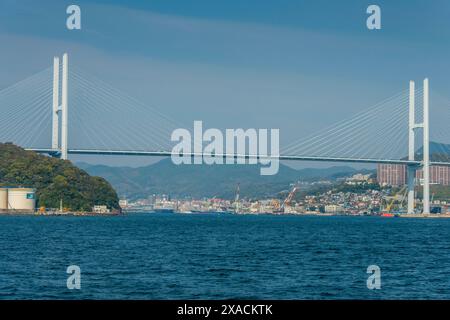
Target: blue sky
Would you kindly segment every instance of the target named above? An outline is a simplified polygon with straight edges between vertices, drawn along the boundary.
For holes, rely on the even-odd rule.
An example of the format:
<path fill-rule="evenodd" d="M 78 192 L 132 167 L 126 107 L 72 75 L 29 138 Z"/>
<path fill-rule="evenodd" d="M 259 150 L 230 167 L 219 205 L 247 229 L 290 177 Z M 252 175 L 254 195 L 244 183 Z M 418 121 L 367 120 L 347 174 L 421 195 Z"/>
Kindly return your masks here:
<path fill-rule="evenodd" d="M 248 127 L 261 128 L 283 128 L 280 133 L 282 144 L 348 117 L 406 88 L 410 79 L 420 80 L 430 76 L 433 88 L 440 92 L 448 92 L 450 64 L 450 2 L 445 0 L 425 1 L 301 1 L 297 0 L 261 1 L 240 0 L 82 1 L 30 1 L 3 0 L 0 4 L 0 88 L 4 88 L 50 65 L 52 57 L 69 51 L 72 62 L 135 97 L 158 107 L 173 118 L 188 124 L 197 119 L 203 120 L 206 126 L 224 128 Z M 82 31 L 70 31 L 65 28 L 66 16 L 65 9 L 70 4 L 78 4 L 82 11 Z M 370 31 L 366 28 L 366 7 L 371 4 L 380 5 L 382 12 L 382 30 Z"/>

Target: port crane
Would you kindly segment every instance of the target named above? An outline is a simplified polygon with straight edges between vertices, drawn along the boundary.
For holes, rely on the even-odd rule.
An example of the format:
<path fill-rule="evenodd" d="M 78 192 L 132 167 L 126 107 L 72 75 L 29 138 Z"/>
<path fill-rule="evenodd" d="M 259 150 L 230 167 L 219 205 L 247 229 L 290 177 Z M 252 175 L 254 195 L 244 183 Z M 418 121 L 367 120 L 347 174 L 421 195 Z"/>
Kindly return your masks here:
<path fill-rule="evenodd" d="M 289 207 L 296 193 L 299 189 L 299 185 L 297 184 L 295 184 L 291 191 L 290 191 L 288 195 L 284 200 L 281 205 L 280 205 L 279 201 L 275 199 L 275 200 L 272 201 L 272 206 L 273 204 L 275 208 L 279 210 L 278 212 L 280 213 L 284 213 L 286 212 L 286 208 Z"/>
<path fill-rule="evenodd" d="M 400 190 L 394 197 L 393 195 L 392 199 L 386 208 L 385 212 L 382 214 L 388 216 L 388 215 L 392 215 L 391 210 L 394 204 L 394 203 L 397 199 L 396 195 L 397 196 L 399 194 L 401 194 L 399 206 L 399 209 L 403 208 L 403 206 L 404 202 L 407 197 L 407 186 L 405 186 L 400 189 Z"/>
<path fill-rule="evenodd" d="M 294 196 L 299 189 L 299 188 L 298 184 L 295 184 L 293 188 L 289 193 L 285 200 L 283 202 L 282 207 L 283 211 L 285 207 L 290 205 L 292 201 Z"/>
<path fill-rule="evenodd" d="M 238 183 L 236 188 L 235 199 L 234 206 L 235 204 L 235 214 L 239 213 L 239 206 L 240 190 L 240 184 Z"/>

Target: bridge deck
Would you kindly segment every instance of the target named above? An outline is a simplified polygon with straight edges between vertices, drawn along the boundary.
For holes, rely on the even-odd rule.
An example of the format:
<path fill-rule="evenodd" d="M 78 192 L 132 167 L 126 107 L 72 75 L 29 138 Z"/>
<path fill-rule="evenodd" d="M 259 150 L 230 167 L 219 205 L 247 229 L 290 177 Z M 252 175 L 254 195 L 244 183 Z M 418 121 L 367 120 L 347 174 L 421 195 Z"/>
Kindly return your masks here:
<path fill-rule="evenodd" d="M 275 159 L 291 161 L 310 161 L 333 162 L 359 163 L 390 164 L 399 164 L 420 166 L 423 161 L 415 161 L 396 159 L 384 159 L 362 158 L 351 158 L 329 157 L 307 156 L 286 155 L 272 156 L 245 155 L 235 154 L 230 155 L 228 154 L 216 154 L 215 157 L 228 157 L 250 159 Z M 114 150 L 105 150 L 83 149 L 69 149 L 68 154 L 89 155 L 109 155 L 142 156 L 152 156 L 169 157 L 173 154 L 169 151 L 152 151 Z M 59 150 L 40 148 L 30 148 L 25 150 L 52 155 L 54 156 L 59 154 Z M 450 162 L 431 162 L 432 165 L 439 165 L 450 166 Z M 187 155 L 194 157 L 203 155 L 200 153 L 188 153 Z"/>

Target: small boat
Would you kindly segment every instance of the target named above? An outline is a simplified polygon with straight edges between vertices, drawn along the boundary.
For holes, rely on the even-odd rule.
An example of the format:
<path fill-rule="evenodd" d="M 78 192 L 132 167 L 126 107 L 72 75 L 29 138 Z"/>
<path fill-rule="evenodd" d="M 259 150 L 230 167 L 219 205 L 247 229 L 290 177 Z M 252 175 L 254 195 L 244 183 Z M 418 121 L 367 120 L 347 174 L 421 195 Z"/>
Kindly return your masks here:
<path fill-rule="evenodd" d="M 381 216 L 382 217 L 394 217 L 395 215 L 394 214 L 385 212 L 386 213 L 382 213 Z"/>

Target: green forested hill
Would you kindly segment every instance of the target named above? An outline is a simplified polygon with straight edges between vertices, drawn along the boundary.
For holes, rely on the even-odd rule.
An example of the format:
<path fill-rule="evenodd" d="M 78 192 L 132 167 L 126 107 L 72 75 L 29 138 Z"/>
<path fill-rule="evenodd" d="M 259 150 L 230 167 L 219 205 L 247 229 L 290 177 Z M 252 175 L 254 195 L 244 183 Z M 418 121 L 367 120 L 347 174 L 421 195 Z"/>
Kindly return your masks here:
<path fill-rule="evenodd" d="M 33 187 L 37 189 L 36 193 L 37 197 L 38 206 L 44 206 L 50 208 L 58 208 L 62 198 L 64 206 L 72 210 L 90 211 L 95 204 L 102 204 L 114 209 L 118 208 L 118 198 L 116 192 L 107 181 L 100 177 L 93 177 L 75 166 L 69 161 L 62 160 L 41 155 L 23 149 L 12 144 L 6 144 L 0 143 L 0 186 L 16 186 Z"/>

